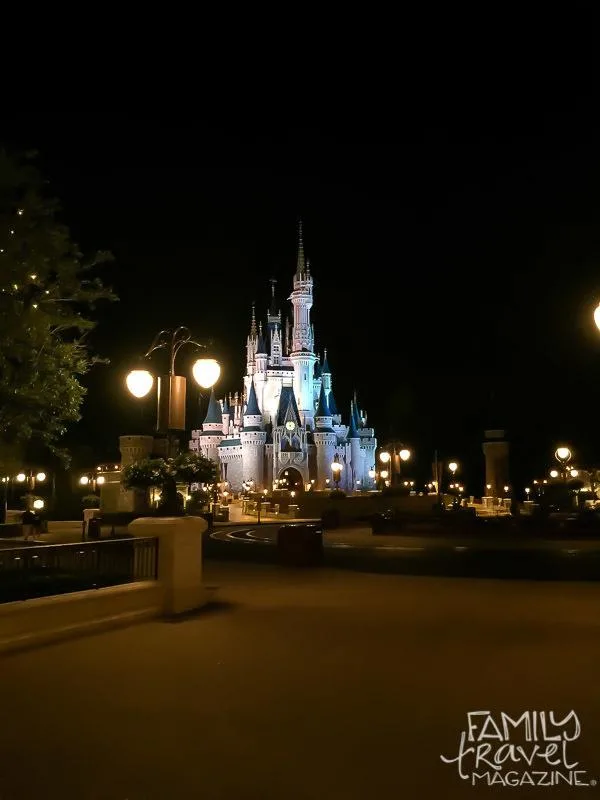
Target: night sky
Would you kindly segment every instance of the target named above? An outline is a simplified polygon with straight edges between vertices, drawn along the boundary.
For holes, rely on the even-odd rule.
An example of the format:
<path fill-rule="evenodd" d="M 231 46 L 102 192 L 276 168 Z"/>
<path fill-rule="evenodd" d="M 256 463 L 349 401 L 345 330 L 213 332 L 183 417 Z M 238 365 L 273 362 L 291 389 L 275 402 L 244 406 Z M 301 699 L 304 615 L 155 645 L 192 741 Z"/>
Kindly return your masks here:
<path fill-rule="evenodd" d="M 116 258 L 103 277 L 120 295 L 120 303 L 102 307 L 91 343 L 111 364 L 93 369 L 81 422 L 68 433 L 67 443 L 92 464 L 117 457 L 118 434 L 151 432 L 154 411 L 152 401 L 135 401 L 124 390 L 124 376 L 160 328 L 187 324 L 198 339 L 213 338 L 223 369 L 219 392 L 241 389 L 252 300 L 264 319 L 273 276 L 283 302 L 289 295 L 295 264 L 296 222 L 303 217 L 306 251 L 315 281 L 313 317 L 318 350 L 327 346 L 336 400 L 346 419 L 353 388 L 382 441 L 392 434 L 415 450 L 414 476 L 426 478 L 434 449 L 470 465 L 464 479 L 475 493 L 480 492 L 481 442 L 484 426 L 506 427 L 513 446 L 513 480 L 523 486 L 545 468 L 558 441 L 570 443 L 580 465 L 600 460 L 600 338 L 591 316 L 600 296 L 600 127 L 596 118 L 597 96 L 559 72 L 506 84 L 501 80 L 468 88 L 442 79 L 431 93 L 405 88 L 379 106 L 372 101 L 323 118 L 308 114 L 303 125 L 245 115 L 220 127 L 190 113 L 22 114 L 3 119 L 3 141 L 9 147 L 36 148 L 52 194 L 61 198 L 65 219 L 83 250 L 109 249 Z M 190 383 L 190 427 L 197 413 L 197 389 Z M 188 376 L 192 352 L 177 363 Z"/>

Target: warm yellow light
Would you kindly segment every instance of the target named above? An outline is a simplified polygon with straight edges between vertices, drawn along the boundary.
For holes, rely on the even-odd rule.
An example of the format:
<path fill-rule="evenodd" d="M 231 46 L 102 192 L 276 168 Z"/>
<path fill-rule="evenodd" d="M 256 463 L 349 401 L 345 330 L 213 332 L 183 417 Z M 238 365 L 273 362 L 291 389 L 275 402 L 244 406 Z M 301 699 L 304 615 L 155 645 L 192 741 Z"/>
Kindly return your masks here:
<path fill-rule="evenodd" d="M 455 462 L 450 462 L 448 465 L 449 470 L 453 473 L 455 473 L 456 472 L 458 468 L 458 464 Z"/>
<path fill-rule="evenodd" d="M 595 308 L 594 315 L 594 320 L 596 325 L 600 330 L 600 303 L 596 309 Z"/>
<path fill-rule="evenodd" d="M 486 484 L 486 488 L 487 490 L 491 490 L 492 487 L 491 484 Z"/>
<path fill-rule="evenodd" d="M 371 469 L 370 469 L 368 473 L 369 476 L 372 480 L 375 476 L 375 470 Z"/>
<path fill-rule="evenodd" d="M 101 485 L 105 483 L 105 477 L 103 476 L 98 476 L 96 480 L 97 485 Z"/>
<path fill-rule="evenodd" d="M 551 478 L 557 478 L 559 474 L 557 470 L 551 470 L 550 473 L 549 472 Z"/>
<path fill-rule="evenodd" d="M 531 490 L 529 487 L 527 487 L 526 486 L 525 491 L 528 496 Z"/>
<path fill-rule="evenodd" d="M 44 472 L 40 472 L 36 474 L 36 480 L 40 482 L 41 482 L 45 481 L 46 477 L 46 475 Z"/>
<path fill-rule="evenodd" d="M 132 395 L 138 398 L 143 398 L 151 391 L 154 381 L 152 374 L 146 370 L 133 370 L 127 375 L 126 382 L 127 388 Z"/>
<path fill-rule="evenodd" d="M 30 277 L 32 280 L 36 280 L 37 276 L 36 274 L 31 274 Z"/>
<path fill-rule="evenodd" d="M 508 492 L 509 490 L 509 486 L 505 485 L 504 488 L 504 492 Z"/>
<path fill-rule="evenodd" d="M 26 479 L 26 475 L 23 473 L 19 473 L 18 475 L 17 473 L 16 480 L 19 482 L 24 482 Z"/>
<path fill-rule="evenodd" d="M 82 476 L 79 481 L 80 484 L 83 485 L 87 485 L 89 482 L 89 477 L 87 476 Z"/>
<path fill-rule="evenodd" d="M 572 469 L 570 472 L 571 477 L 575 478 L 578 477 L 579 473 L 580 472 L 576 469 Z"/>
<path fill-rule="evenodd" d="M 290 491 L 291 497 L 295 497 L 295 491 L 293 490 L 291 492 Z"/>
<path fill-rule="evenodd" d="M 400 458 L 402 461 L 406 461 L 410 459 L 411 455 L 411 451 L 407 449 L 401 449 L 399 453 Z"/>
<path fill-rule="evenodd" d="M 45 504 L 44 500 L 40 499 L 37 499 L 33 501 L 33 508 L 37 510 L 40 510 L 44 508 Z"/>
<path fill-rule="evenodd" d="M 209 358 L 197 359 L 192 368 L 193 376 L 201 388 L 211 388 L 218 380 L 221 372 L 221 368 L 219 364 L 215 359 Z"/>
<path fill-rule="evenodd" d="M 387 470 L 382 470 L 380 474 L 382 479 L 387 479 L 389 474 Z"/>
<path fill-rule="evenodd" d="M 555 452 L 556 458 L 560 461 L 566 461 L 570 460 L 571 456 L 571 452 L 569 448 L 564 446 L 560 446 Z"/>
<path fill-rule="evenodd" d="M 386 464 L 390 461 L 391 457 L 390 453 L 386 451 L 384 451 L 380 453 L 379 457 L 380 461 L 384 464 Z"/>

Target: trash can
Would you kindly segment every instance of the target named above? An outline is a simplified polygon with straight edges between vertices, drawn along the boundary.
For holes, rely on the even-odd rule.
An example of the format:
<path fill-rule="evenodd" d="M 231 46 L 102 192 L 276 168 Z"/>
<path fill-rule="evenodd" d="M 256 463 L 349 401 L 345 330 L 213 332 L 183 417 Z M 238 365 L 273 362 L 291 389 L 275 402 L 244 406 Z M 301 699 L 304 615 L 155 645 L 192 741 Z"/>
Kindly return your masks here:
<path fill-rule="evenodd" d="M 93 517 L 88 521 L 87 530 L 87 535 L 88 539 L 100 539 L 100 521 L 101 521 L 99 517 Z"/>
<path fill-rule="evenodd" d="M 289 566 L 319 566 L 323 560 L 323 549 L 322 526 L 314 524 L 290 525 L 283 526 L 278 530 L 277 541 L 277 547 L 280 563 Z"/>

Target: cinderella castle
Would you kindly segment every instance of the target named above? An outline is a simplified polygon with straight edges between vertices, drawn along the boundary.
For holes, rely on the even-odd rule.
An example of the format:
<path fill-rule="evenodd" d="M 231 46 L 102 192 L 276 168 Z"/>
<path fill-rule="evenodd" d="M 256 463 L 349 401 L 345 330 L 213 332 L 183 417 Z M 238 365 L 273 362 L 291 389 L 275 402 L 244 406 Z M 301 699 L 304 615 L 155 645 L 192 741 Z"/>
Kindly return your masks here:
<path fill-rule="evenodd" d="M 191 432 L 190 450 L 200 452 L 220 465 L 222 481 L 228 482 L 232 491 L 239 491 L 244 483 L 250 483 L 257 490 L 280 486 L 301 491 L 308 485 L 317 490 L 333 487 L 336 482 L 332 464 L 340 463 L 339 487 L 346 490 L 373 488 L 376 444 L 374 429 L 367 427 L 366 413 L 358 407 L 356 396 L 349 404 L 349 415 L 346 425 L 334 398 L 331 373 L 325 349 L 322 362 L 314 350 L 315 336 L 309 313 L 313 304 L 313 279 L 305 256 L 300 222 L 298 237 L 297 262 L 290 299 L 293 307 L 293 325 L 287 315 L 284 321 L 275 296 L 275 281 L 272 281 L 272 295 L 264 329 L 261 321 L 257 327 L 254 305 L 246 348 L 246 371 L 243 391 L 217 400 L 213 390 L 202 429 Z"/>

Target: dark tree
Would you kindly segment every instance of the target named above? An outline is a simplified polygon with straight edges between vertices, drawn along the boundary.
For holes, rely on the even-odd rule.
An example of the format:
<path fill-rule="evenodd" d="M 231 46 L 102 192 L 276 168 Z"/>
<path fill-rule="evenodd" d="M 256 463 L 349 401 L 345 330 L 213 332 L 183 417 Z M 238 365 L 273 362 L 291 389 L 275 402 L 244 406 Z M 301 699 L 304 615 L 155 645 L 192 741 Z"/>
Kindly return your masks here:
<path fill-rule="evenodd" d="M 58 219 L 60 209 L 57 201 L 45 196 L 45 183 L 29 157 L 12 157 L 0 150 L 0 472 L 10 472 L 15 452 L 27 442 L 39 442 L 64 458 L 68 455 L 57 446 L 68 425 L 80 419 L 80 408 L 85 392 L 80 380 L 99 359 L 91 354 L 85 337 L 95 324 L 89 316 L 97 301 L 117 299 L 96 275 L 97 267 L 111 258 L 109 253 L 95 253 L 86 259 L 71 239 L 68 229 Z"/>

